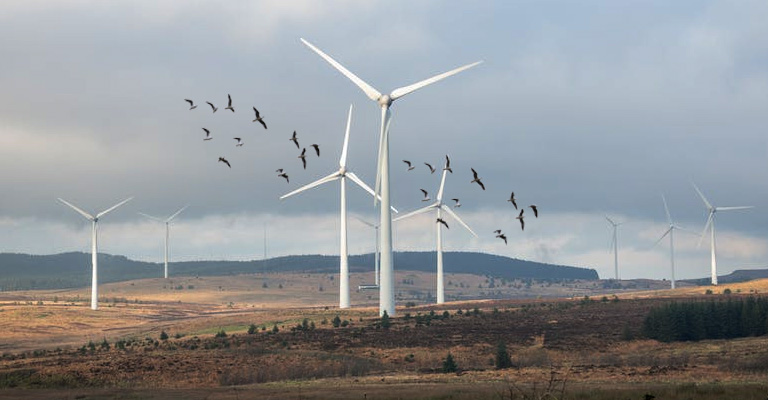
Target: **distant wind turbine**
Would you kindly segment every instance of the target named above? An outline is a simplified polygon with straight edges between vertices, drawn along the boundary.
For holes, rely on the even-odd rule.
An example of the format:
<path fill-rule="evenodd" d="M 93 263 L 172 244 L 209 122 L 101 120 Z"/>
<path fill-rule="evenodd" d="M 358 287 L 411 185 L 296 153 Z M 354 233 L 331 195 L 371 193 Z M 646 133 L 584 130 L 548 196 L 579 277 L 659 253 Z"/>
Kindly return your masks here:
<path fill-rule="evenodd" d="M 614 257 L 615 279 L 619 280 L 618 256 L 618 240 L 617 231 L 618 226 L 622 225 L 624 222 L 617 223 L 613 221 L 613 220 L 606 216 L 606 220 L 612 225 L 613 230 L 612 241 L 612 245 L 614 252 Z"/>
<path fill-rule="evenodd" d="M 164 221 L 163 219 L 139 212 L 140 215 L 158 222 L 164 223 L 166 232 L 165 233 L 164 256 L 164 278 L 167 279 L 169 278 L 168 269 L 169 240 L 169 226 L 171 221 L 189 206 L 186 205 L 180 209 L 166 219 Z"/>
<path fill-rule="evenodd" d="M 699 242 L 699 246 L 707 230 L 710 229 L 711 237 L 710 244 L 711 242 L 711 285 L 718 285 L 717 276 L 716 252 L 715 229 L 715 223 L 714 225 L 715 214 L 720 211 L 727 211 L 747 209 L 753 208 L 753 206 L 720 207 L 713 206 L 706 198 L 695 184 L 692 184 L 694 188 L 703 201 L 708 212 L 708 217 Z"/>
<path fill-rule="evenodd" d="M 374 224 L 361 218 L 356 217 L 357 220 L 367 226 L 375 230 L 375 250 L 374 257 L 375 269 L 374 267 L 375 273 L 375 286 L 378 287 L 379 285 L 379 224 Z"/>
<path fill-rule="evenodd" d="M 280 197 L 281 200 L 307 190 L 331 181 L 340 180 L 341 194 L 340 217 L 341 221 L 340 228 L 340 289 L 339 308 L 350 308 L 349 277 L 347 239 L 347 233 L 346 180 L 348 178 L 373 196 L 375 196 L 374 191 L 368 186 L 355 174 L 346 167 L 349 138 L 352 110 L 352 105 L 350 105 L 345 136 L 341 156 L 339 162 L 340 168 L 335 172 L 329 175 Z"/>
<path fill-rule="evenodd" d="M 446 175 L 449 169 L 443 168 L 441 180 L 435 203 L 403 215 L 394 219 L 395 222 L 420 214 L 425 213 L 432 210 L 436 210 L 437 219 L 438 223 L 436 223 L 437 241 L 436 247 L 437 257 L 437 304 L 441 304 L 445 303 L 444 286 L 443 252 L 442 243 L 442 226 L 446 223 L 442 218 L 442 211 L 446 212 L 458 222 L 474 236 L 477 237 L 477 234 L 463 221 L 459 217 L 453 210 L 442 202 Z"/>
<path fill-rule="evenodd" d="M 671 290 L 676 288 L 674 249 L 674 230 L 680 230 L 698 235 L 698 234 L 687 230 L 679 226 L 672 221 L 670 213 L 667 204 L 666 199 L 662 193 L 662 198 L 668 223 L 668 228 L 655 243 L 654 246 L 658 245 L 667 235 L 669 235 L 670 243 L 670 252 L 671 274 Z"/>
<path fill-rule="evenodd" d="M 390 207 L 389 150 L 389 142 L 388 137 L 391 118 L 390 106 L 396 100 L 410 93 L 477 65 L 482 62 L 472 63 L 432 77 L 413 84 L 396 89 L 388 94 L 383 94 L 351 72 L 331 57 L 301 37 L 302 42 L 359 87 L 369 98 L 377 103 L 381 110 L 381 124 L 377 162 L 377 168 L 374 203 L 378 200 L 378 194 L 381 194 L 380 220 L 381 238 L 381 280 L 379 312 L 381 316 L 385 310 L 390 317 L 395 315 L 394 270 L 392 248 L 392 234 L 391 229 L 392 217 Z"/>
<path fill-rule="evenodd" d="M 92 222 L 92 244 L 91 248 L 92 252 L 92 276 L 91 299 L 91 310 L 98 310 L 98 249 L 97 228 L 99 219 L 124 204 L 133 199 L 133 197 L 131 197 L 99 213 L 94 216 L 85 212 L 81 209 L 62 199 L 58 198 L 59 201 L 68 206 Z"/>

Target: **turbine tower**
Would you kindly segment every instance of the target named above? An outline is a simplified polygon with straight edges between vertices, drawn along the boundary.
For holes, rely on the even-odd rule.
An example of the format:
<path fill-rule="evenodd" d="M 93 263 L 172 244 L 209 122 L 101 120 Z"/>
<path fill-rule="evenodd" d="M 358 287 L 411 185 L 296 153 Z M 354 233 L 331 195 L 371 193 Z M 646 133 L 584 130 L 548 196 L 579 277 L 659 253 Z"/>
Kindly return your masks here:
<path fill-rule="evenodd" d="M 131 197 L 93 216 L 87 213 L 79 208 L 60 198 L 58 198 L 59 201 L 68 206 L 92 222 L 92 244 L 91 248 L 92 252 L 92 276 L 91 299 L 91 310 L 98 310 L 98 261 L 97 263 L 98 251 L 97 228 L 99 219 L 122 205 L 133 199 L 133 197 Z"/>
<path fill-rule="evenodd" d="M 349 277 L 347 238 L 346 181 L 347 177 L 348 178 L 375 197 L 374 191 L 352 172 L 347 169 L 346 163 L 352 111 L 352 105 L 350 105 L 345 136 L 341 156 L 339 162 L 340 168 L 331 174 L 318 180 L 293 191 L 280 197 L 281 200 L 304 191 L 331 181 L 340 180 L 341 193 L 340 218 L 340 289 L 339 308 L 350 308 Z"/>
<path fill-rule="evenodd" d="M 391 229 L 392 217 L 390 210 L 389 149 L 389 143 L 388 136 L 391 119 L 390 105 L 396 100 L 412 92 L 477 65 L 483 61 L 475 62 L 432 77 L 410 85 L 398 88 L 387 94 L 383 94 L 358 77 L 328 55 L 301 37 L 302 42 L 354 83 L 372 100 L 378 103 L 381 110 L 381 127 L 377 161 L 376 194 L 381 193 L 380 219 L 381 245 L 380 315 L 386 311 L 389 316 L 395 316 L 394 273 L 392 246 L 392 233 Z"/>
<path fill-rule="evenodd" d="M 477 235 L 465 222 L 461 220 L 457 214 L 442 202 L 445 181 L 448 170 L 444 168 L 436 200 L 433 204 L 400 216 L 394 219 L 395 222 L 420 214 L 425 213 L 432 210 L 436 210 L 436 218 L 441 219 L 443 210 L 457 221 L 474 236 L 477 237 Z M 443 261 L 442 238 L 442 223 L 436 222 L 436 232 L 437 242 L 436 246 L 437 258 L 437 304 L 442 304 L 445 302 L 444 289 L 444 276 Z"/>
<path fill-rule="evenodd" d="M 618 258 L 617 230 L 618 226 L 622 225 L 624 222 L 617 223 L 613 221 L 613 220 L 606 216 L 606 220 L 612 225 L 613 229 L 612 244 L 614 252 L 614 260 L 615 278 L 618 282 L 619 279 Z"/>
<path fill-rule="evenodd" d="M 703 201 L 708 212 L 708 217 L 699 242 L 699 246 L 703 238 L 706 233 L 707 229 L 711 229 L 711 238 L 710 242 L 711 246 L 711 285 L 718 285 L 717 276 L 716 253 L 715 228 L 715 224 L 714 222 L 715 214 L 720 211 L 729 211 L 754 208 L 751 206 L 721 207 L 713 206 L 706 198 L 695 184 L 691 183 L 696 191 Z"/>
<path fill-rule="evenodd" d="M 164 278 L 168 280 L 168 265 L 169 243 L 169 226 L 170 222 L 184 210 L 189 206 L 186 205 L 164 220 L 144 213 L 139 212 L 139 214 L 145 217 L 165 224 L 165 231 L 164 258 Z"/>

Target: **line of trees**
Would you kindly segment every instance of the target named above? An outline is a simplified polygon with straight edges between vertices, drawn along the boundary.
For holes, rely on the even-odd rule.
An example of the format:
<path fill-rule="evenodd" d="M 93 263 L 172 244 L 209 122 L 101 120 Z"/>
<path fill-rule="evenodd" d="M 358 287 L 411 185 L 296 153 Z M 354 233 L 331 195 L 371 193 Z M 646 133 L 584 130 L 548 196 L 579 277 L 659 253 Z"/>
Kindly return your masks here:
<path fill-rule="evenodd" d="M 761 336 L 768 333 L 768 298 L 750 296 L 743 298 L 732 298 L 697 302 L 671 303 L 651 309 L 644 321 L 643 332 L 646 337 L 666 342 L 679 341 L 694 341 L 708 339 L 725 339 L 752 336 Z"/>

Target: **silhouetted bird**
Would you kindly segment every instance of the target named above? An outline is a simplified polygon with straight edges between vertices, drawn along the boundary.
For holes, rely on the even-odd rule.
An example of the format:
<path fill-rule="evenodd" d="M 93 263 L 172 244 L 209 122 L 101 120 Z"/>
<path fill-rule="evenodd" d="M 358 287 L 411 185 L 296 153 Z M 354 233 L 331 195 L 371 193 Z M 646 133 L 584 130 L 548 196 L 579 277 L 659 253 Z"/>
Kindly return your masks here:
<path fill-rule="evenodd" d="M 529 206 L 533 211 L 536 218 L 538 217 L 538 215 L 537 206 L 535 205 L 531 205 Z"/>
<path fill-rule="evenodd" d="M 411 162 L 406 160 L 402 160 L 403 162 L 407 164 L 407 171 L 413 170 L 416 167 L 413 167 Z"/>
<path fill-rule="evenodd" d="M 477 172 L 472 168 L 471 168 L 474 178 L 470 183 L 478 183 L 483 190 L 485 190 L 484 184 L 481 182 L 481 178 L 479 178 Z"/>
<path fill-rule="evenodd" d="M 423 193 L 424 194 L 424 198 L 422 199 L 423 203 L 425 201 L 429 201 L 430 199 L 426 190 L 422 189 L 420 189 Z"/>
<path fill-rule="evenodd" d="M 299 141 L 298 143 L 297 135 L 296 131 L 294 131 L 292 137 L 288 140 L 294 142 L 297 148 L 300 148 Z"/>
<path fill-rule="evenodd" d="M 503 234 L 500 233 L 496 235 L 496 238 L 499 238 L 504 240 L 506 246 L 507 242 L 507 237 Z"/>
<path fill-rule="evenodd" d="M 214 106 L 211 102 L 206 101 L 206 103 L 210 105 L 212 109 L 212 112 L 215 113 L 218 109 L 218 108 Z"/>
<path fill-rule="evenodd" d="M 315 144 L 310 145 L 314 148 L 318 157 L 320 156 L 320 152 L 319 145 Z"/>
<path fill-rule="evenodd" d="M 210 131 L 206 128 L 201 128 L 205 131 L 206 137 L 202 140 L 210 140 L 213 138 L 210 135 Z"/>
<path fill-rule="evenodd" d="M 444 166 L 443 170 L 446 170 L 451 173 L 453 172 L 451 168 L 450 167 L 450 159 L 448 155 L 445 156 L 446 160 L 445 167 Z"/>
<path fill-rule="evenodd" d="M 514 192 L 511 192 L 510 198 L 507 201 L 512 203 L 517 211 L 518 207 L 516 203 L 516 200 L 514 196 Z"/>
<path fill-rule="evenodd" d="M 221 162 L 225 163 L 230 169 L 231 167 L 231 166 L 229 162 L 224 158 L 223 157 L 219 157 L 218 161 Z"/>
<path fill-rule="evenodd" d="M 441 218 L 437 218 L 436 223 L 442 223 L 448 230 L 449 228 L 449 227 L 447 223 Z"/>
<path fill-rule="evenodd" d="M 306 169 L 306 164 L 307 166 L 306 159 L 306 155 L 305 157 L 306 149 L 307 148 L 303 148 L 302 153 L 297 157 L 301 159 L 303 164 L 303 168 Z"/>
<path fill-rule="evenodd" d="M 193 110 L 193 109 L 197 108 L 197 107 L 192 100 L 188 99 L 186 99 L 184 100 L 190 104 L 190 106 L 189 110 Z"/>
<path fill-rule="evenodd" d="M 524 209 L 521 209 L 519 215 L 515 218 L 518 219 L 520 221 L 521 225 L 521 230 L 524 230 L 524 219 L 523 215 L 524 213 Z"/>
<path fill-rule="evenodd" d="M 233 112 L 235 111 L 232 105 L 232 100 L 230 95 L 228 93 L 228 106 L 224 109 L 228 109 L 232 111 Z"/>
<path fill-rule="evenodd" d="M 430 164 L 425 162 L 424 164 L 429 168 L 432 174 L 437 170 L 430 165 Z"/>
<path fill-rule="evenodd" d="M 458 198 L 454 198 L 452 199 L 455 203 L 454 208 L 458 208 L 462 206 L 461 205 L 460 202 Z"/>
<path fill-rule="evenodd" d="M 282 173 L 278 175 L 278 177 L 282 177 L 286 179 L 287 183 L 289 183 L 289 178 L 287 174 L 286 173 Z"/>
<path fill-rule="evenodd" d="M 254 106 L 253 109 L 255 113 L 255 119 L 251 122 L 255 122 L 257 121 L 261 123 L 266 130 L 267 128 L 267 126 L 265 122 L 261 116 L 259 112 Z"/>
<path fill-rule="evenodd" d="M 239 147 L 243 146 L 243 143 L 241 139 L 242 138 L 236 137 L 233 139 L 237 141 L 236 147 Z"/>

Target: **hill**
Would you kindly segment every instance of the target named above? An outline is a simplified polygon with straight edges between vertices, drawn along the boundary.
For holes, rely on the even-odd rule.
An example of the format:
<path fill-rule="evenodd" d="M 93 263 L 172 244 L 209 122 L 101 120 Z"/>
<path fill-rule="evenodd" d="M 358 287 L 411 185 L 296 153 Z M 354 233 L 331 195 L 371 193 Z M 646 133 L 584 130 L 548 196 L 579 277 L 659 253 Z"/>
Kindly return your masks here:
<path fill-rule="evenodd" d="M 744 269 L 742 270 L 736 270 L 726 275 L 718 276 L 718 283 L 720 284 L 744 282 L 757 279 L 763 279 L 768 278 L 768 269 L 750 269 L 748 270 Z M 711 278 L 708 277 L 704 278 L 684 280 L 684 282 L 692 283 L 701 286 L 706 286 L 710 284 Z"/>
<path fill-rule="evenodd" d="M 89 286 L 91 277 L 91 255 L 86 253 L 73 252 L 51 255 L 34 255 L 10 253 L 0 253 L 0 290 L 58 289 Z M 599 279 L 597 272 L 593 269 L 546 264 L 481 253 L 459 252 L 446 252 L 444 256 L 445 273 L 471 273 L 510 279 L 561 280 L 585 279 L 590 280 Z M 169 268 L 174 276 L 215 276 L 257 273 L 286 272 L 334 273 L 338 271 L 338 256 L 311 255 L 282 256 L 265 260 L 241 261 L 195 261 L 170 263 Z M 99 254 L 99 283 L 106 283 L 157 277 L 161 274 L 163 264 L 136 261 L 117 255 Z M 433 252 L 397 252 L 394 256 L 396 270 L 425 271 L 434 272 L 437 255 Z M 374 254 L 350 256 L 350 272 L 364 272 L 373 270 Z"/>

